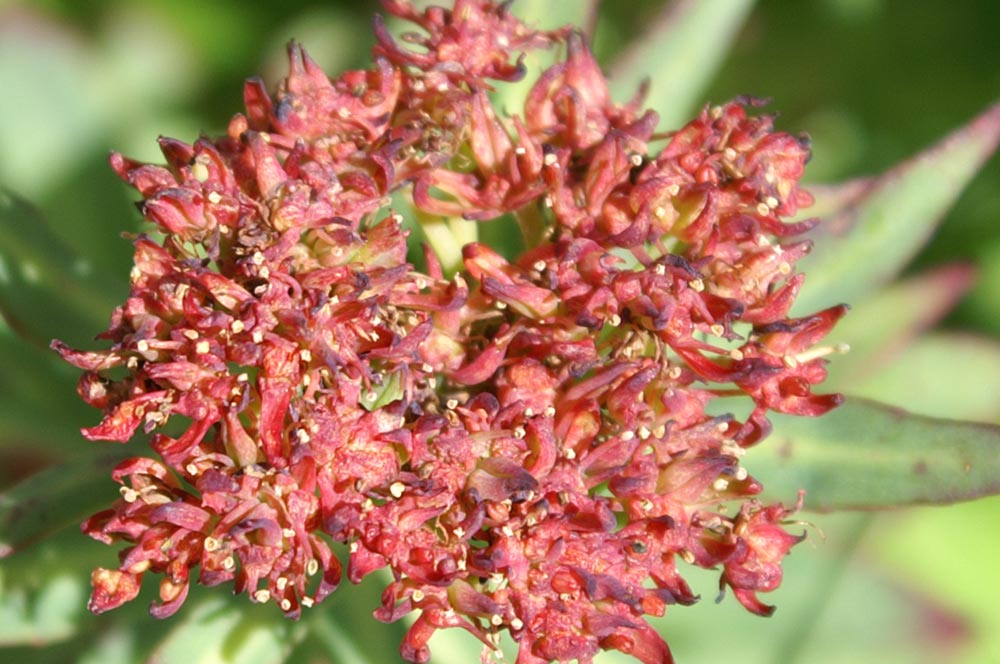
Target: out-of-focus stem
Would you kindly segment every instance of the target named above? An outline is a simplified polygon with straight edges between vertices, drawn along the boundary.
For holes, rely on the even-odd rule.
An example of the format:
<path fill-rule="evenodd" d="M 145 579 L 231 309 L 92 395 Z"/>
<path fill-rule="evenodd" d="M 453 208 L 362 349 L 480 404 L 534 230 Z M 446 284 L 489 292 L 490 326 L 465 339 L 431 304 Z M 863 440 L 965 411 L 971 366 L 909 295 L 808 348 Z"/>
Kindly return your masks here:
<path fill-rule="evenodd" d="M 467 244 L 476 242 L 478 238 L 478 227 L 476 222 L 466 220 L 456 217 L 445 217 L 418 212 L 417 217 L 429 243 L 436 253 L 447 276 L 459 271 L 462 267 L 462 248 Z"/>

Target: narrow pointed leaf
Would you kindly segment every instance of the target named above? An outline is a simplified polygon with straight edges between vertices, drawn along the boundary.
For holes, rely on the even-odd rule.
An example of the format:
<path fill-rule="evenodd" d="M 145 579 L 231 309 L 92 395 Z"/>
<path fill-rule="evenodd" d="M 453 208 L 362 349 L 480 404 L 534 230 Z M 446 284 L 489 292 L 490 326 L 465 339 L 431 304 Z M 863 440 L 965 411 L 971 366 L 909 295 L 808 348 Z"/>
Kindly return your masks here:
<path fill-rule="evenodd" d="M 69 342 L 84 341 L 103 328 L 114 305 L 113 297 L 119 289 L 103 283 L 96 274 L 89 274 L 77 255 L 47 227 L 37 210 L 27 202 L 0 188 L 0 311 L 11 327 L 21 335 L 45 348 L 53 337 L 70 335 Z"/>
<path fill-rule="evenodd" d="M 994 153 L 1000 140 L 1000 102 L 939 143 L 871 181 L 866 190 L 848 200 L 842 209 L 828 217 L 815 231 L 816 247 L 814 253 L 799 263 L 799 268 L 810 276 L 797 302 L 796 311 L 805 313 L 838 302 L 852 302 L 896 276 L 929 238 L 938 223 L 985 161 Z"/>
<path fill-rule="evenodd" d="M 115 464 L 127 455 L 122 447 L 95 447 L 88 453 L 35 474 L 0 495 L 0 558 L 8 556 L 24 547 L 109 506 L 115 496 L 114 484 L 110 478 L 110 473 Z"/>
<path fill-rule="evenodd" d="M 661 128 L 675 129 L 691 117 L 693 111 L 703 103 L 702 94 L 728 52 L 731 44 L 754 4 L 753 0 L 680 0 L 668 4 L 659 17 L 653 21 L 646 31 L 629 42 L 630 46 L 612 63 L 609 72 L 613 96 L 620 102 L 630 99 L 647 78 L 650 83 L 646 105 L 660 113 Z"/>
<path fill-rule="evenodd" d="M 1000 426 L 926 417 L 860 398 L 850 398 L 840 407 L 818 419 L 773 416 L 775 431 L 765 446 L 756 452 L 752 470 L 763 483 L 769 495 L 782 500 L 792 500 L 799 488 L 806 490 L 805 507 L 811 510 L 866 510 L 926 504 L 947 504 L 1000 493 Z"/>
<path fill-rule="evenodd" d="M 825 390 L 856 392 L 857 382 L 889 365 L 922 332 L 938 321 L 953 307 L 972 284 L 974 273 L 971 267 L 963 265 L 948 265 L 884 288 L 872 296 L 853 305 L 851 314 L 838 324 L 832 336 L 836 342 L 849 344 L 851 351 L 844 356 L 835 358 L 831 363 Z M 888 399 L 878 396 L 883 401 Z"/>
<path fill-rule="evenodd" d="M 983 421 L 1000 421 L 1000 342 L 991 338 L 977 337 L 967 333 L 950 332 L 926 335 L 905 349 L 894 362 L 854 385 L 852 392 L 858 396 L 875 399 L 904 407 L 912 412 L 939 417 L 950 417 Z"/>

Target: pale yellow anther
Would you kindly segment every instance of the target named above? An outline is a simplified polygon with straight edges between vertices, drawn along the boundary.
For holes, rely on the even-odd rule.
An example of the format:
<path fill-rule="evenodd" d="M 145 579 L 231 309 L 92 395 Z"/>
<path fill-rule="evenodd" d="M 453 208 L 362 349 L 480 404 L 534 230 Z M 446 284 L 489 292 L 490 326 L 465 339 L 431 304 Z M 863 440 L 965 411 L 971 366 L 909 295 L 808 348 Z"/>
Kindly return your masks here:
<path fill-rule="evenodd" d="M 391 484 L 389 488 L 389 491 L 392 496 L 397 499 L 401 498 L 405 490 L 405 485 L 401 482 L 398 481 Z"/>
<path fill-rule="evenodd" d="M 211 204 L 218 204 L 222 199 L 221 195 L 217 192 L 214 191 L 209 193 L 207 198 Z"/>
<path fill-rule="evenodd" d="M 688 282 L 689 287 L 696 292 L 700 292 L 704 291 L 704 283 L 702 279 L 695 279 Z"/>
<path fill-rule="evenodd" d="M 209 179 L 210 175 L 208 168 L 203 163 L 197 162 L 191 166 L 191 175 L 199 182 L 204 183 Z"/>
<path fill-rule="evenodd" d="M 256 602 L 261 603 L 265 603 L 270 600 L 271 594 L 268 589 L 259 589 L 253 593 L 253 597 Z"/>

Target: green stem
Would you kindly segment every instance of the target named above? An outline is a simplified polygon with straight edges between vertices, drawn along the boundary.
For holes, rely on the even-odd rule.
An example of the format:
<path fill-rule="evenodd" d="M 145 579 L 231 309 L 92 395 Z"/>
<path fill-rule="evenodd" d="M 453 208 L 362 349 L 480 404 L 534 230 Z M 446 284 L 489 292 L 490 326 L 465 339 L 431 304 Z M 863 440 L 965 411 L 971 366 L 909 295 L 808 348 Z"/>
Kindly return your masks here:
<path fill-rule="evenodd" d="M 418 211 L 417 217 L 421 227 L 428 241 L 440 260 L 446 277 L 461 270 L 463 265 L 463 259 L 462 250 L 465 245 L 476 242 L 478 238 L 478 226 L 476 222 L 470 221 L 455 217 L 444 217 L 425 214 Z"/>

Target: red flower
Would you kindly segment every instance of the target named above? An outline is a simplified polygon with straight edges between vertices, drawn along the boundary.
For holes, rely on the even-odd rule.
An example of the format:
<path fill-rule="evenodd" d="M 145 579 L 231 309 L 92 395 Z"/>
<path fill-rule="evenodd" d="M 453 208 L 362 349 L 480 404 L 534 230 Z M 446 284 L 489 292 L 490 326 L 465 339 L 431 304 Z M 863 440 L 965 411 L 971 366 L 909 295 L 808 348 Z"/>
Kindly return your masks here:
<path fill-rule="evenodd" d="M 415 51 L 396 42 L 378 21 L 374 68 L 329 80 L 298 46 L 290 46 L 291 72 L 272 99 L 259 80 L 246 83 L 246 109 L 219 140 L 160 141 L 167 166 L 140 164 L 114 154 L 111 165 L 144 198 L 140 209 L 165 239 L 137 238 L 130 297 L 113 315 L 104 351 L 77 351 L 53 342 L 65 359 L 84 370 L 79 394 L 105 416 L 85 437 L 127 442 L 142 426 L 158 459 L 139 455 L 116 468 L 122 499 L 84 523 L 84 531 L 103 542 L 126 542 L 118 568 L 95 570 L 90 608 L 99 613 L 133 599 L 147 573 L 162 576 L 154 616 L 170 615 L 184 602 L 192 575 L 207 586 L 228 582 L 257 602 L 273 602 L 293 618 L 334 591 L 343 571 L 329 543 L 347 543 L 346 575 L 352 583 L 383 567 L 394 576 L 375 615 L 384 621 L 419 612 L 401 649 L 408 662 L 427 662 L 429 637 L 441 627 L 464 627 L 492 650 L 504 629 L 521 645 L 517 662 L 589 661 L 602 649 L 618 649 L 648 664 L 671 661 L 668 647 L 642 618 L 696 600 L 680 572 L 688 564 L 722 568 L 722 580 L 752 612 L 770 612 L 755 595 L 778 586 L 783 556 L 798 539 L 781 526 L 791 510 L 754 501 L 761 488 L 741 464 L 746 449 L 766 436 L 768 410 L 815 416 L 838 404 L 839 397 L 813 395 L 830 349 L 815 346 L 845 311 L 842 306 L 796 320 L 786 315 L 803 282 L 793 269 L 809 244 L 786 240 L 812 225 L 782 221 L 810 201 L 796 184 L 809 153 L 806 141 L 773 131 L 771 118 L 746 114 L 752 99 L 706 109 L 656 154 L 649 145 L 657 118 L 637 101 L 618 107 L 582 37 L 570 31 L 535 32 L 489 0 L 458 0 L 452 10 L 393 0 L 385 8 L 422 29 Z M 407 235 L 388 195 L 402 191 L 424 212 L 487 220 L 511 212 L 522 218 L 530 244 L 521 256 L 508 258 L 478 242 L 463 247 L 463 272 L 448 280 L 429 249 L 426 274 L 407 263 Z M 496 113 L 486 94 L 496 82 L 517 79 L 523 50 L 564 43 L 567 57 L 534 83 L 521 119 Z M 713 399 L 738 395 L 755 404 L 747 422 L 707 414 Z"/>

